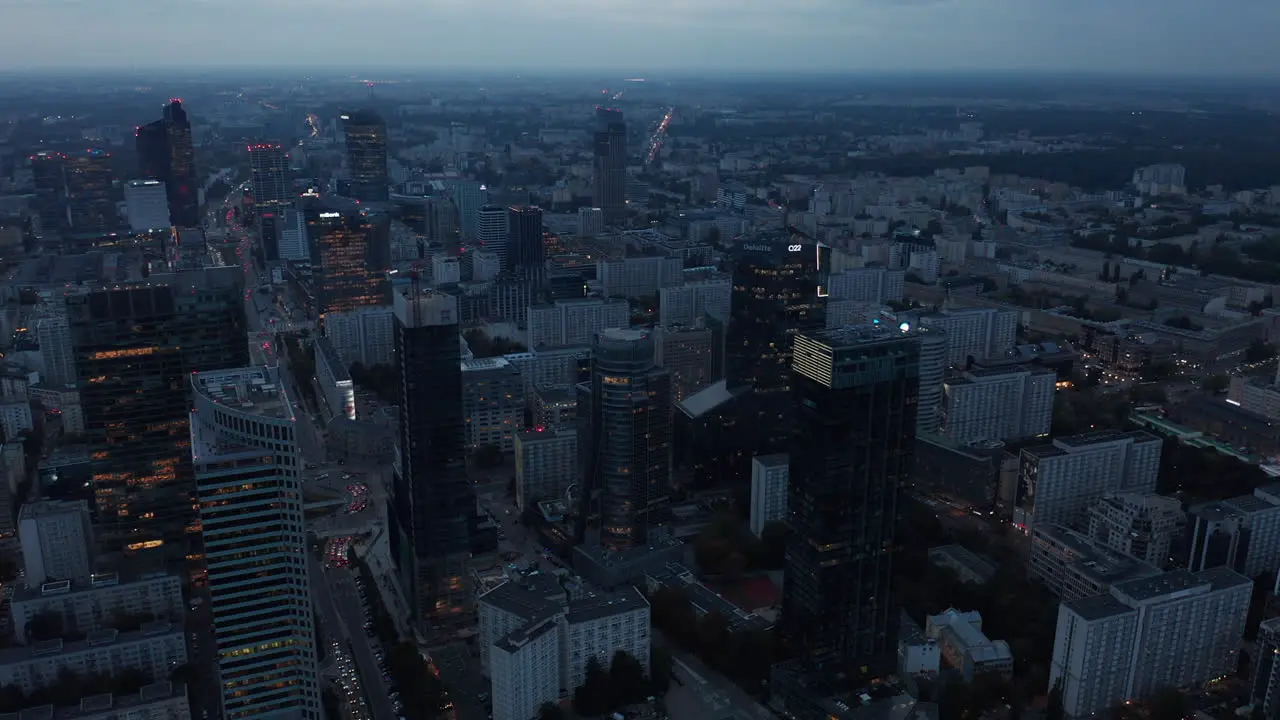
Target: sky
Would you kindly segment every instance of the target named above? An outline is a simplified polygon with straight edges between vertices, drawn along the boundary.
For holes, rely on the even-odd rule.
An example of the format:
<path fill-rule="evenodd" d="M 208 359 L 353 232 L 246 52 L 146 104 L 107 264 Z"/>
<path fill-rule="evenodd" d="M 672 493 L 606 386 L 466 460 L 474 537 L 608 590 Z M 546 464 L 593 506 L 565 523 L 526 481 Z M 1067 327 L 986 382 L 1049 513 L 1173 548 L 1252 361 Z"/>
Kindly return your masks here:
<path fill-rule="evenodd" d="M 1270 75 L 1280 72 L 1280 0 L 0 0 L 0 68 L 12 70 L 82 68 L 115 69 L 308 67 L 356 71 L 382 69 L 541 71 L 618 71 L 630 73 L 744 71 L 958 71 L 977 70 Z"/>

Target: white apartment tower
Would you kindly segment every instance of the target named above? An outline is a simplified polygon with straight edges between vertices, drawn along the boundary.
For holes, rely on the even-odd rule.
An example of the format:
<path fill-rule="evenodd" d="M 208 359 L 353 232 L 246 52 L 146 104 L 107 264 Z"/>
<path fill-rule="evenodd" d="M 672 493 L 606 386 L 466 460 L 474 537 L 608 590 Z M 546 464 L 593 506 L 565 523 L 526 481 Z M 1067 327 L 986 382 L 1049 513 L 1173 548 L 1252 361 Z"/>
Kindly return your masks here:
<path fill-rule="evenodd" d="M 688 281 L 679 285 L 673 285 L 661 288 L 659 294 L 659 324 L 664 327 L 697 325 L 707 313 L 719 319 L 727 319 L 731 310 L 732 280 L 728 275 L 717 275 L 709 278 Z"/>
<path fill-rule="evenodd" d="M 171 226 L 166 186 L 163 181 L 153 179 L 131 180 L 124 186 L 124 194 L 129 225 L 132 231 L 139 232 L 169 228 Z"/>
<path fill-rule="evenodd" d="M 919 324 L 940 329 L 948 334 L 948 365 L 961 366 L 966 364 L 969 357 L 980 359 L 1002 356 L 1005 352 L 1013 348 L 1016 342 L 1018 319 L 1018 311 L 989 308 L 962 308 L 921 315 Z"/>
<path fill-rule="evenodd" d="M 1062 683 L 1064 712 L 1068 718 L 1089 717 L 1124 701 L 1147 698 L 1159 688 L 1197 686 L 1235 671 L 1253 584 L 1249 579 L 1225 567 L 1197 572 L 1178 570 L 1113 585 L 1109 595 L 1101 595 L 1061 604 L 1050 671 L 1050 687 Z"/>
<path fill-rule="evenodd" d="M 499 259 L 499 271 L 508 269 L 508 208 L 495 205 L 483 205 L 476 213 L 476 237 L 481 250 L 492 253 Z"/>
<path fill-rule="evenodd" d="M 600 298 L 582 298 L 580 299 L 558 300 L 552 305 L 531 305 L 528 312 L 528 346 L 532 349 L 570 345 L 590 345 L 599 332 L 608 329 L 630 327 L 630 308 L 626 300 L 607 300 Z"/>
<path fill-rule="evenodd" d="M 40 500 L 23 504 L 18 517 L 18 532 L 24 564 L 25 582 L 28 588 L 38 588 L 44 583 L 57 580 L 79 581 L 91 577 L 93 565 L 93 540 L 89 507 L 86 501 L 67 501 Z"/>
<path fill-rule="evenodd" d="M 1049 444 L 1023 448 L 1020 456 L 1017 506 L 1014 511 L 1014 523 L 1031 532 L 1035 524 L 1048 523 L 1069 525 L 1084 523 L 1088 507 L 1108 493 L 1123 492 L 1151 493 L 1155 491 L 1162 444 L 1161 438 L 1142 431 L 1100 431 L 1055 439 Z"/>
<path fill-rule="evenodd" d="M 1009 368 L 973 369 L 943 382 L 943 412 L 940 433 L 960 443 L 988 440 L 1010 440 L 1049 435 L 1057 378 L 1054 370 L 1017 366 Z"/>
<path fill-rule="evenodd" d="M 849 269 L 831 275 L 828 280 L 828 288 L 829 298 L 835 300 L 850 300 L 880 304 L 890 301 L 901 301 L 903 297 L 905 277 L 904 271 L 875 266 Z"/>
<path fill-rule="evenodd" d="M 751 484 L 750 529 L 758 538 L 768 523 L 785 520 L 787 508 L 787 493 L 789 474 L 789 455 L 782 453 L 754 457 L 752 461 Z"/>

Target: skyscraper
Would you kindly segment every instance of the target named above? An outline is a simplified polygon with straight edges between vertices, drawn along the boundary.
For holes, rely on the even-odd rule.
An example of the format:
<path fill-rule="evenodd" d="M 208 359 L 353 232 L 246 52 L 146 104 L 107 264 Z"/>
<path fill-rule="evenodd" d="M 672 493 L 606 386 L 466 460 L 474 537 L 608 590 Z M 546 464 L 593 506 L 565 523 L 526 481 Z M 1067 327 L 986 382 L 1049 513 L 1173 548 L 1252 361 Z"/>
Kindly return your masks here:
<path fill-rule="evenodd" d="M 726 386 L 731 389 L 751 387 L 741 411 L 751 420 L 744 427 L 759 429 L 759 437 L 749 439 L 751 454 L 770 454 L 787 451 L 790 435 L 789 421 L 793 408 L 790 391 L 793 337 L 800 332 L 824 327 L 823 299 L 820 295 L 821 275 L 826 265 L 826 247 L 812 242 L 799 242 L 792 238 L 744 242 L 734 248 L 729 323 L 726 333 L 725 354 Z"/>
<path fill-rule="evenodd" d="M 190 376 L 193 409 L 190 413 L 191 453 L 194 470 L 222 698 L 223 718 L 286 717 L 320 720 L 321 715 L 316 644 L 305 535 L 300 470 L 303 464 L 297 448 L 296 411 L 274 370 L 257 367 L 195 373 Z"/>
<path fill-rule="evenodd" d="M 535 290 L 540 288 L 545 275 L 542 210 L 537 206 L 510 207 L 507 225 L 509 234 L 508 251 L 509 261 L 512 269 L 524 275 L 531 283 Z"/>
<path fill-rule="evenodd" d="M 159 180 L 165 183 L 168 195 L 171 223 L 178 227 L 200 227 L 198 188 L 191 126 L 180 99 L 173 99 L 164 107 L 162 119 L 137 128 L 135 138 L 139 162 L 139 170 L 142 178 Z"/>
<path fill-rule="evenodd" d="M 626 215 L 626 125 L 621 110 L 597 106 L 595 115 L 596 123 L 593 146 L 594 165 L 593 170 L 593 204 L 602 209 L 606 224 L 620 221 Z"/>
<path fill-rule="evenodd" d="M 919 340 L 910 332 L 883 324 L 799 333 L 795 339 L 791 381 L 796 413 L 790 452 L 787 522 L 792 536 L 786 550 L 784 591 L 780 627 L 796 648 L 813 662 L 833 661 L 841 666 L 877 665 L 895 652 L 893 630 L 899 621 L 891 593 L 892 562 L 902 494 L 910 476 L 915 435 Z"/>
<path fill-rule="evenodd" d="M 287 155 L 278 143 L 259 143 L 248 146 L 251 170 L 253 204 L 258 218 L 261 242 L 266 261 L 280 260 L 279 246 L 280 238 L 284 230 L 284 214 L 293 196 Z"/>
<path fill-rule="evenodd" d="M 387 158 L 387 133 L 385 121 L 372 110 L 363 110 L 340 115 L 343 124 L 346 144 L 348 168 L 351 176 L 350 187 L 351 196 L 364 202 L 385 201 L 389 198 L 389 180 Z"/>
<path fill-rule="evenodd" d="M 66 297 L 87 438 L 94 448 L 90 485 L 95 499 L 98 537 L 105 549 L 137 551 L 161 548 L 167 557 L 183 558 L 194 519 L 188 414 L 191 372 L 243 366 L 249 364 L 241 268 L 231 267 L 152 276 L 147 282 L 100 288 Z"/>
<path fill-rule="evenodd" d="M 64 162 L 65 193 L 71 230 L 76 233 L 105 233 L 121 229 L 122 223 L 117 210 L 117 191 L 115 187 L 110 153 L 99 149 L 91 149 L 68 154 Z"/>
<path fill-rule="evenodd" d="M 477 239 L 480 250 L 491 252 L 498 258 L 500 272 L 510 269 L 510 258 L 508 252 L 509 237 L 508 222 L 508 209 L 504 207 L 495 205 L 487 205 L 480 208 L 477 214 Z"/>
<path fill-rule="evenodd" d="M 389 237 L 371 215 L 353 203 L 336 201 L 326 202 L 311 203 L 304 209 L 310 250 L 316 315 L 321 317 L 329 313 L 355 310 L 360 308 L 388 304 L 388 281 L 389 249 L 379 246 L 384 243 L 389 244 Z"/>
<path fill-rule="evenodd" d="M 578 386 L 578 419 L 584 488 L 582 521 L 598 507 L 601 544 L 608 548 L 617 550 L 645 546 L 654 514 L 668 494 L 672 453 L 671 417 L 672 401 L 669 372 L 654 366 L 654 345 L 647 331 L 624 329 L 610 329 L 599 332 L 593 345 L 591 380 Z M 585 536 L 585 524 L 578 533 Z"/>
<path fill-rule="evenodd" d="M 64 171 L 66 158 L 63 153 L 42 151 L 31 156 L 30 161 L 36 195 L 35 205 L 40 221 L 41 235 L 46 238 L 52 238 L 66 228 L 69 223 L 66 207 L 66 192 Z"/>
<path fill-rule="evenodd" d="M 399 408 L 399 463 L 395 469 L 388 518 L 390 548 L 417 627 L 432 639 L 446 639 L 469 625 L 473 616 L 467 564 L 470 557 L 470 521 L 475 512 L 475 493 L 465 469 L 465 442 L 458 302 L 452 295 L 420 289 L 416 282 L 394 294 L 396 358 L 400 366 L 402 396 Z"/>

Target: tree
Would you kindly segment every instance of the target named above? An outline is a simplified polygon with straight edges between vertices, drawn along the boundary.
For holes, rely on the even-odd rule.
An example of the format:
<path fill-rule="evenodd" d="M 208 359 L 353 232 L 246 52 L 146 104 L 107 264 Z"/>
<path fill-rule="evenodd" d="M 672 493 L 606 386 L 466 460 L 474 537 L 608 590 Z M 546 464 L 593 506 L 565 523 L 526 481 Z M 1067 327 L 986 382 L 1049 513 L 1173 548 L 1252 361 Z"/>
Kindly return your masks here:
<path fill-rule="evenodd" d="M 610 711 L 610 676 L 595 656 L 588 659 L 583 685 L 575 689 L 573 697 L 573 706 L 576 714 L 588 716 L 602 715 Z"/>
<path fill-rule="evenodd" d="M 670 684 L 670 680 L 674 667 L 674 659 L 670 648 L 665 645 L 653 644 L 650 651 L 650 668 L 649 675 L 651 694 L 657 696 L 662 696 L 667 690 Z"/>
<path fill-rule="evenodd" d="M 64 616 L 56 610 L 46 610 L 37 613 L 27 622 L 26 633 L 31 640 L 38 641 L 57 639 L 61 637 L 65 630 Z"/>
<path fill-rule="evenodd" d="M 1206 390 L 1213 393 L 1220 393 L 1225 391 L 1229 388 L 1230 380 L 1228 376 L 1219 374 L 1211 375 L 1205 383 Z"/>
<path fill-rule="evenodd" d="M 1262 340 L 1254 340 L 1247 349 L 1245 355 L 1246 362 L 1253 363 L 1264 362 L 1275 357 L 1277 352 L 1275 347 Z"/>
<path fill-rule="evenodd" d="M 473 461 L 478 468 L 489 469 L 499 467 L 504 463 L 504 457 L 501 448 L 494 444 L 489 443 L 478 446 L 473 455 Z"/>
<path fill-rule="evenodd" d="M 648 694 L 648 682 L 643 665 L 633 656 L 623 650 L 618 650 L 613 656 L 609 670 L 609 696 L 615 706 L 642 702 Z"/>
<path fill-rule="evenodd" d="M 1060 677 L 1055 683 L 1048 694 L 1044 720 L 1065 720 L 1065 710 L 1063 704 L 1063 683 Z"/>
<path fill-rule="evenodd" d="M 1157 689 L 1150 698 L 1148 702 L 1151 720 L 1183 720 L 1189 712 L 1189 704 L 1186 696 L 1175 688 L 1165 686 Z"/>
<path fill-rule="evenodd" d="M 564 713 L 559 706 L 551 702 L 545 702 L 540 707 L 538 713 L 538 720 L 566 720 Z"/>

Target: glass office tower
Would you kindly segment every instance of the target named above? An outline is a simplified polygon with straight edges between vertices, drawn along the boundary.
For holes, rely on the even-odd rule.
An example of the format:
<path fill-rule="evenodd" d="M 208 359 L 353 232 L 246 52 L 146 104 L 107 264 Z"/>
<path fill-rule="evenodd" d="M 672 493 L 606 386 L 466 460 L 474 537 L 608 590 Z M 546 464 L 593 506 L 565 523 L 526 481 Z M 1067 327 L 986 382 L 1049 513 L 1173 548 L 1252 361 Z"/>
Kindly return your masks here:
<path fill-rule="evenodd" d="M 346 113 L 341 116 L 345 135 L 348 167 L 351 176 L 350 185 L 351 196 L 364 202 L 388 201 L 390 183 L 388 171 L 387 136 L 386 125 L 382 118 L 371 110 Z"/>
<path fill-rule="evenodd" d="M 890 584 L 902 501 L 911 475 L 916 422 L 920 344 L 914 333 L 896 327 L 870 325 L 801 333 L 795 338 L 791 383 L 795 414 L 790 453 L 787 524 L 792 535 L 786 549 L 784 588 L 780 629 L 794 647 L 813 663 L 835 662 L 837 666 L 879 666 L 896 653 L 896 629 L 899 619 Z"/>

